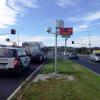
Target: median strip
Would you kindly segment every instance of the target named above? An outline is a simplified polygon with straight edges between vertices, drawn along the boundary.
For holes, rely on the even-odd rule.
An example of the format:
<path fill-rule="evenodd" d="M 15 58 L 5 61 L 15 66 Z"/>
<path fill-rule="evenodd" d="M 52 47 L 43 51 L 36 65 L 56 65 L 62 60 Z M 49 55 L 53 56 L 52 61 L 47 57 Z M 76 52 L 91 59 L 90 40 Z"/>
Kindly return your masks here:
<path fill-rule="evenodd" d="M 39 70 L 45 63 L 45 62 L 39 66 L 27 79 L 19 85 L 19 86 L 7 99 L 7 100 L 11 100 L 16 93 L 21 89 L 24 84 L 26 84 L 26 82 L 28 82 L 32 77 L 32 76 L 36 74 Z"/>

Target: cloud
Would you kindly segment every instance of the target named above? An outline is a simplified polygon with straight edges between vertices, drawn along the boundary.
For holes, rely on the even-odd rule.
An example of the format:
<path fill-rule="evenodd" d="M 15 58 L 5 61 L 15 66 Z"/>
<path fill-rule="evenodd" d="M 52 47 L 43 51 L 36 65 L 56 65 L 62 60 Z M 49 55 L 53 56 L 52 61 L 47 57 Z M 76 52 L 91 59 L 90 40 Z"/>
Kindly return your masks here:
<path fill-rule="evenodd" d="M 38 1 L 36 0 L 7 0 L 7 5 L 12 9 L 16 11 L 21 11 L 21 12 L 25 10 L 27 8 L 39 8 L 38 3 Z"/>
<path fill-rule="evenodd" d="M 6 28 L 10 25 L 15 25 L 18 19 L 17 18 L 18 15 L 22 15 L 26 10 L 28 8 L 38 8 L 39 6 L 38 5 L 38 1 L 36 0 L 0 0 L 0 28 Z"/>
<path fill-rule="evenodd" d="M 55 42 L 54 43 L 55 37 L 46 35 L 45 37 L 45 35 L 41 36 L 31 36 L 27 35 L 29 36 L 25 35 L 23 38 L 23 35 L 20 35 L 19 38 L 19 44 L 22 45 L 22 42 L 29 41 L 30 42 L 34 41 L 35 42 L 43 42 L 44 45 L 53 45 Z M 10 36 L 11 41 L 13 41 L 17 43 L 18 45 L 18 36 L 14 37 L 11 38 Z"/>
<path fill-rule="evenodd" d="M 56 4 L 59 6 L 64 8 L 70 6 L 76 6 L 79 0 L 56 0 Z"/>
<path fill-rule="evenodd" d="M 5 5 L 6 0 L 2 0 L 4 1 L 0 1 L 0 28 L 6 28 L 8 24 L 9 25 L 13 25 L 16 21 L 15 17 L 17 13 Z"/>
<path fill-rule="evenodd" d="M 77 26 L 74 28 L 74 30 L 75 32 L 80 31 L 86 30 L 90 27 L 89 24 L 85 24 Z"/>
<path fill-rule="evenodd" d="M 82 45 L 85 47 L 89 47 L 89 36 L 81 36 L 83 37 L 78 38 L 80 37 L 76 38 L 74 38 L 75 44 L 76 42 L 75 46 L 78 47 L 82 47 Z M 100 36 L 98 35 L 94 35 L 90 36 L 90 41 L 91 47 L 96 47 L 94 46 L 100 47 L 100 41 L 99 43 L 100 39 Z"/>
<path fill-rule="evenodd" d="M 88 15 L 83 15 L 83 17 L 79 16 L 80 17 L 73 17 L 67 18 L 67 20 L 65 21 L 69 22 L 67 21 L 71 22 L 69 21 L 73 22 L 78 23 L 78 26 L 75 26 L 74 30 L 75 28 L 75 31 L 81 31 L 86 30 L 91 27 L 96 25 L 100 25 L 98 22 L 94 23 L 92 22 L 99 20 L 100 18 L 100 11 L 96 11 L 94 12 L 86 14 Z"/>
<path fill-rule="evenodd" d="M 89 14 L 84 18 L 83 19 L 84 21 L 88 21 L 92 22 L 92 21 L 100 19 L 100 11 L 96 11 L 98 12 L 94 12 Z"/>

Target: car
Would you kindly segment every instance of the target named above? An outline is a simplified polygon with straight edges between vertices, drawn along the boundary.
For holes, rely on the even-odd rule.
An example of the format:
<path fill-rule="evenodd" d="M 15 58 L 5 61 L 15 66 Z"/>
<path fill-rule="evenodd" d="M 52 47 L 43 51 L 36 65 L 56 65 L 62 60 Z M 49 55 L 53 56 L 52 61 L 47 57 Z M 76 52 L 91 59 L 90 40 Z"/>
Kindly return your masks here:
<path fill-rule="evenodd" d="M 21 74 L 23 70 L 23 69 L 28 68 L 29 68 L 30 60 L 30 58 L 27 54 L 24 48 L 20 48 L 8 47 L 1 47 L 0 50 L 0 70 L 8 70 L 12 71 L 17 74 L 20 75 L 21 75 Z"/>
<path fill-rule="evenodd" d="M 96 62 L 100 62 L 100 53 L 98 52 L 92 52 L 90 55 L 90 60 Z"/>
<path fill-rule="evenodd" d="M 41 47 L 41 43 L 39 42 L 23 42 L 22 45 L 22 47 L 26 49 L 27 53 L 30 55 L 31 61 L 37 61 L 42 62 L 47 59 L 47 54 L 44 50 L 44 47 Z"/>
<path fill-rule="evenodd" d="M 73 52 L 69 53 L 69 58 L 72 59 L 78 59 L 79 58 L 77 53 L 76 52 Z"/>

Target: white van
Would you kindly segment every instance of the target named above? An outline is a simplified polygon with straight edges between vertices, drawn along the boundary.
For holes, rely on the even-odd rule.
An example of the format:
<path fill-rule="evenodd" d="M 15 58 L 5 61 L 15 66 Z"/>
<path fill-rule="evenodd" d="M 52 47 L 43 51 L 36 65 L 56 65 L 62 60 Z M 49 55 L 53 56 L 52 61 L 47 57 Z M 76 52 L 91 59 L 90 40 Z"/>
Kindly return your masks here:
<path fill-rule="evenodd" d="M 28 68 L 29 67 L 30 59 L 25 50 L 26 49 L 20 48 L 6 47 L 1 47 L 0 50 L 0 70 L 11 70 L 17 73 L 17 74 L 21 74 L 21 73 L 24 68 Z"/>
<path fill-rule="evenodd" d="M 93 51 L 90 55 L 90 60 L 93 61 L 97 62 L 100 61 L 100 52 L 96 51 Z"/>

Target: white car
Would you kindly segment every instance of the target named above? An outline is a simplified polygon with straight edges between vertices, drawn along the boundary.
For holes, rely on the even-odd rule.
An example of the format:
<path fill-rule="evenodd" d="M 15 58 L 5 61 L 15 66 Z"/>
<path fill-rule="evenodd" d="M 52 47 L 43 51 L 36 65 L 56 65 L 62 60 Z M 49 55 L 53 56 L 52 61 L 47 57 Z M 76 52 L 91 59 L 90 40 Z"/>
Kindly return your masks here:
<path fill-rule="evenodd" d="M 90 54 L 90 60 L 93 61 L 97 62 L 100 61 L 100 53 L 99 53 L 94 52 Z"/>
<path fill-rule="evenodd" d="M 30 58 L 27 54 L 25 50 L 26 49 L 20 48 L 7 47 L 4 47 L 0 48 L 0 70 L 9 70 L 13 71 L 18 74 L 20 75 L 22 71 L 24 68 L 28 68 L 29 67 L 30 59 Z"/>

